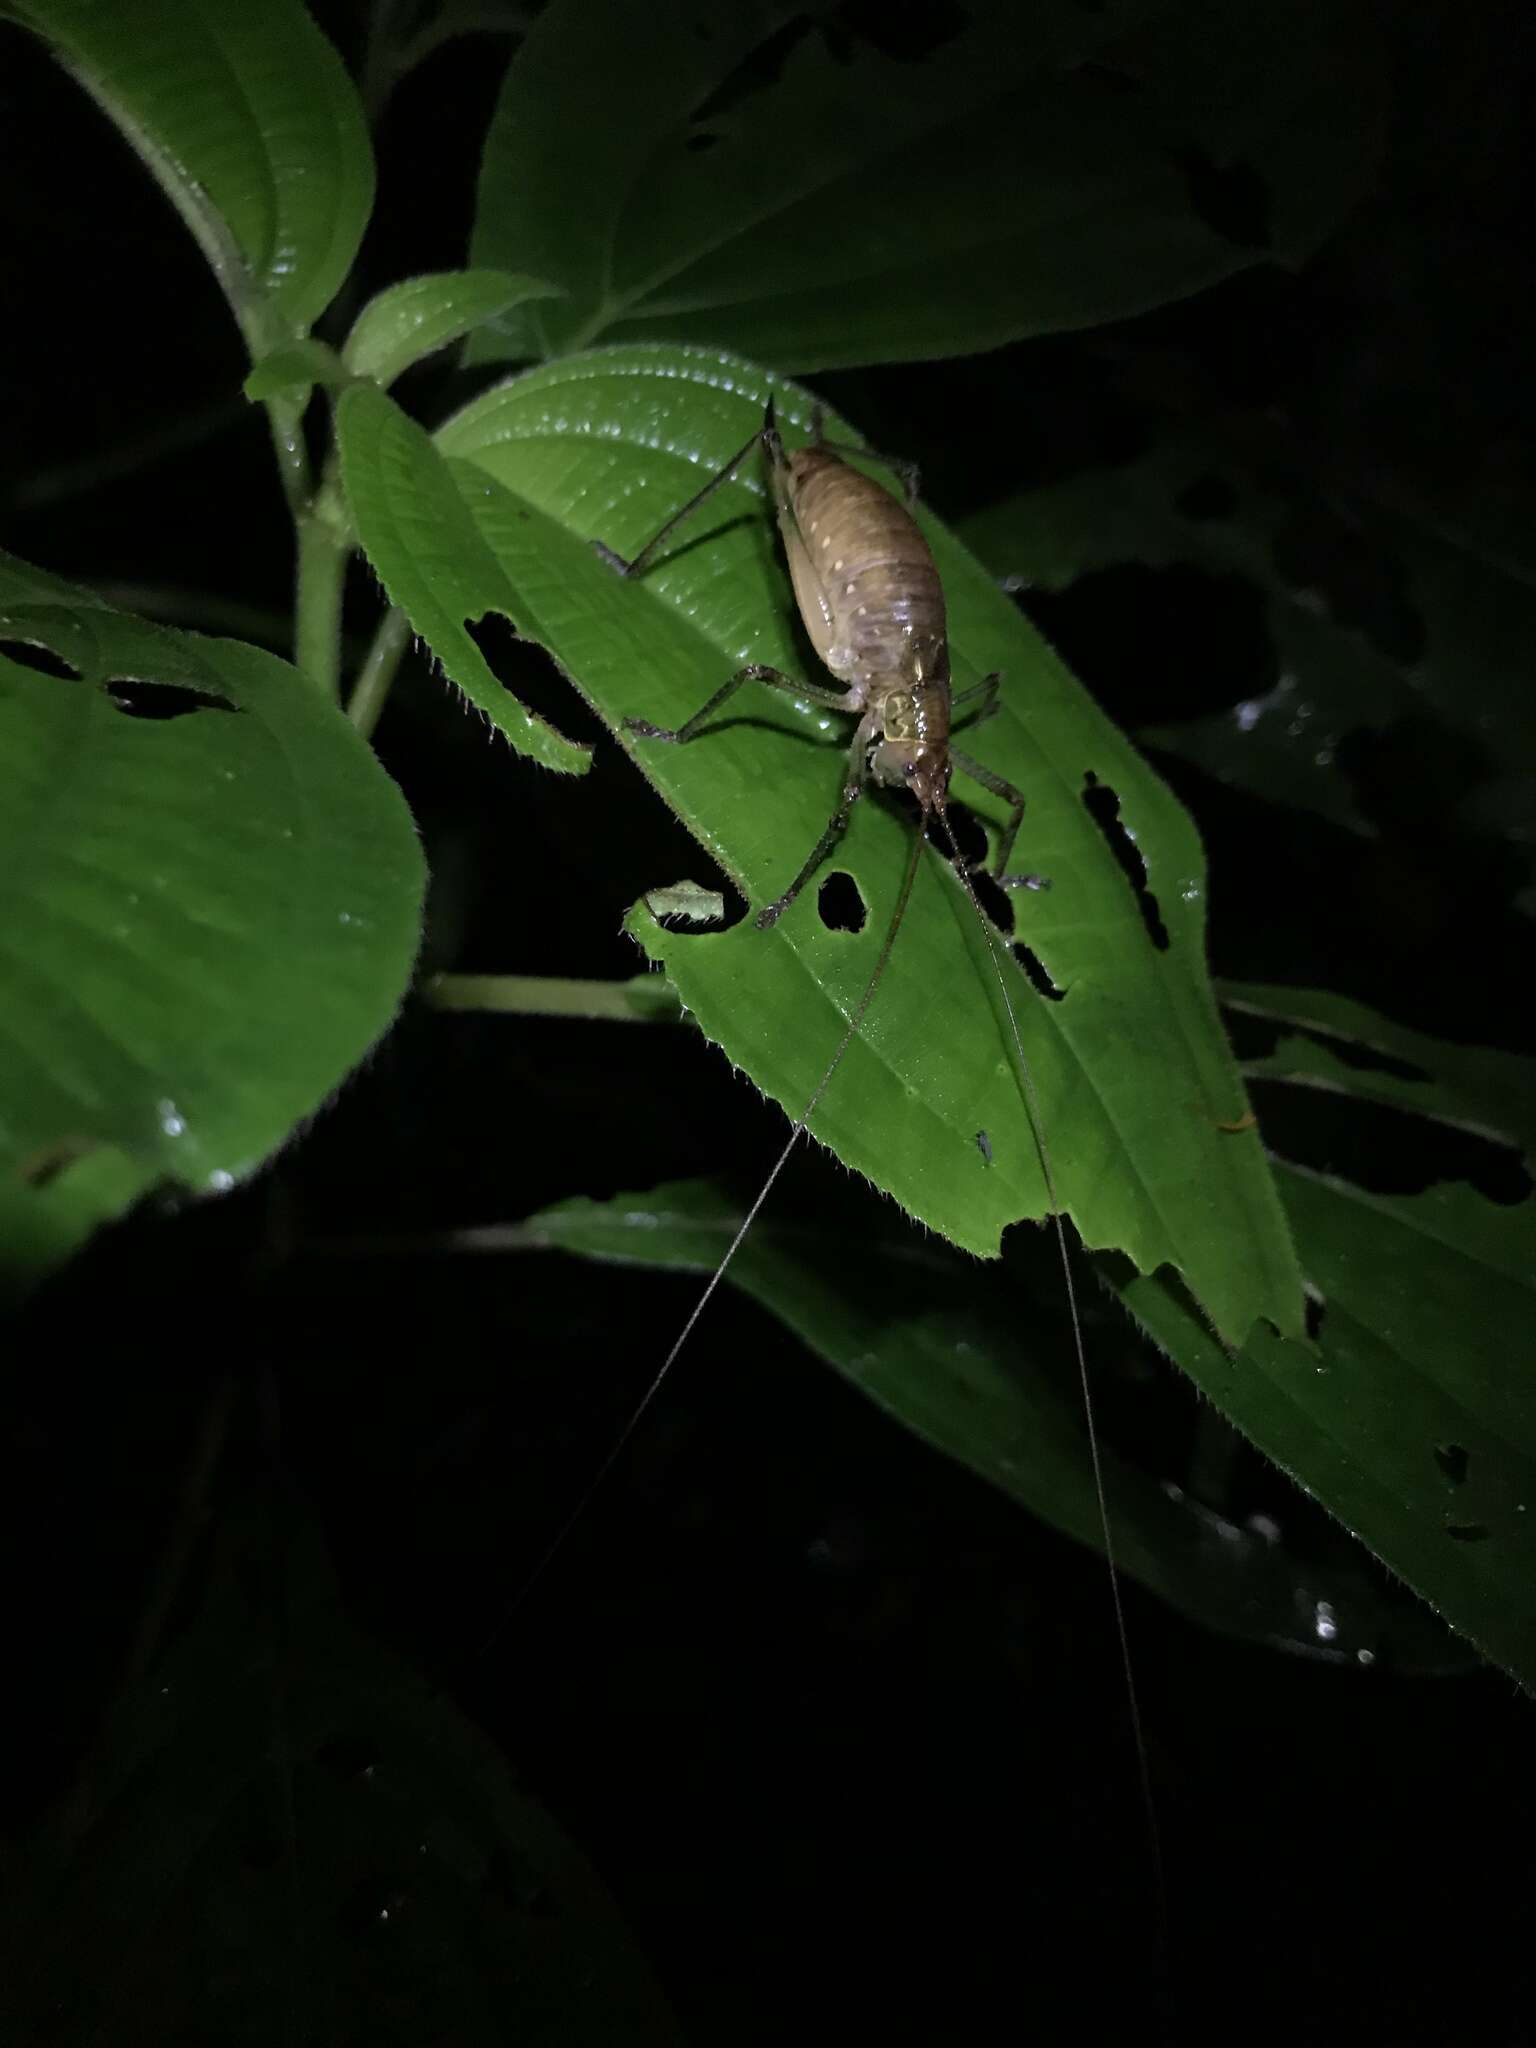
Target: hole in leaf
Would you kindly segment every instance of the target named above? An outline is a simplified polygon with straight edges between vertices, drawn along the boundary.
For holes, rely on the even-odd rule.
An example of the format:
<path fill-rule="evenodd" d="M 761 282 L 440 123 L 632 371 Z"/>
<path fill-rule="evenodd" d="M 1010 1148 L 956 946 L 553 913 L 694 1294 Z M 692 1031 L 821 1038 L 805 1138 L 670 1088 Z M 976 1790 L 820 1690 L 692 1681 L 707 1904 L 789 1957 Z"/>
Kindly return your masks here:
<path fill-rule="evenodd" d="M 1043 963 L 1033 950 L 1020 941 L 1014 941 L 1011 951 L 1038 994 L 1051 1001 L 1063 1001 L 1066 992 L 1054 983 Z"/>
<path fill-rule="evenodd" d="M 1453 1540 L 1459 1542 L 1476 1542 L 1486 1540 L 1491 1533 L 1487 1526 L 1480 1523 L 1449 1523 L 1445 1524 L 1445 1533 Z"/>
<path fill-rule="evenodd" d="M 840 870 L 829 874 L 822 880 L 818 892 L 818 911 L 823 925 L 829 930 L 853 933 L 862 931 L 867 921 L 867 907 L 851 875 Z"/>
<path fill-rule="evenodd" d="M 1147 885 L 1147 868 L 1132 833 L 1120 817 L 1120 803 L 1117 793 L 1099 781 L 1091 770 L 1086 772 L 1082 801 L 1132 887 L 1140 914 L 1149 936 L 1157 950 L 1167 951 L 1171 943 L 1155 897 Z"/>
<path fill-rule="evenodd" d="M 1440 1471 L 1451 1485 L 1461 1485 L 1466 1479 L 1469 1467 L 1469 1454 L 1463 1446 L 1453 1443 L 1435 1445 L 1433 1454 Z"/>
<path fill-rule="evenodd" d="M 1174 165 L 1184 174 L 1190 206 L 1201 221 L 1215 234 L 1241 248 L 1268 250 L 1272 245 L 1271 197 L 1266 179 L 1249 163 L 1220 164 L 1196 145 L 1174 152 Z"/>
<path fill-rule="evenodd" d="M 1426 1070 L 1371 1046 L 1349 1039 L 1334 1037 L 1324 1032 L 1304 1030 L 1300 1034 L 1311 1039 L 1330 1052 L 1343 1063 L 1359 1071 L 1379 1073 L 1409 1082 L 1427 1082 L 1431 1077 Z"/>
<path fill-rule="evenodd" d="M 1224 1009 L 1229 1039 L 1240 1062 L 1255 1061 L 1271 1057 L 1286 1038 L 1300 1038 L 1318 1045 L 1355 1071 L 1378 1073 L 1412 1083 L 1424 1083 L 1433 1078 L 1425 1069 L 1370 1045 L 1314 1027 L 1236 1009 Z"/>
<path fill-rule="evenodd" d="M 107 693 L 116 708 L 127 716 L 156 721 L 167 721 L 205 710 L 233 713 L 238 708 L 223 697 L 185 685 L 145 681 L 141 679 L 113 678 L 106 683 Z"/>
<path fill-rule="evenodd" d="M 58 680 L 79 680 L 80 672 L 45 644 L 12 638 L 0 638 L 0 653 L 18 665 Z"/>
<path fill-rule="evenodd" d="M 780 83 L 786 64 L 796 48 L 812 31 L 812 22 L 807 16 L 797 16 L 764 40 L 724 77 L 712 91 L 692 110 L 692 121 L 701 125 L 720 116 L 741 103 L 772 89 Z"/>
<path fill-rule="evenodd" d="M 467 632 L 498 681 L 521 704 L 572 740 L 589 743 L 608 737 L 607 728 L 573 688 L 552 657 L 536 643 L 521 636 L 508 618 L 499 612 L 488 612 L 477 619 L 464 621 Z"/>
<path fill-rule="evenodd" d="M 1232 517 L 1237 507 L 1237 495 L 1233 486 L 1222 476 L 1213 472 L 1192 480 L 1176 497 L 1176 508 L 1182 517 L 1196 523 L 1225 520 Z"/>
<path fill-rule="evenodd" d="M 954 856 L 974 870 L 987 859 L 988 852 L 986 832 L 980 820 L 964 804 L 951 799 L 946 808 L 948 835 Z M 935 837 L 935 843 L 941 847 L 945 844 L 942 829 Z"/>
<path fill-rule="evenodd" d="M 1006 938 L 1012 938 L 1016 929 L 1014 904 L 1010 892 L 1002 888 L 984 866 L 973 871 L 970 878 L 975 893 L 984 913 L 997 930 Z"/>
<path fill-rule="evenodd" d="M 1310 1341 L 1317 1342 L 1321 1334 L 1326 1317 L 1326 1304 L 1321 1298 L 1309 1292 L 1304 1296 L 1304 1320 L 1305 1334 Z"/>

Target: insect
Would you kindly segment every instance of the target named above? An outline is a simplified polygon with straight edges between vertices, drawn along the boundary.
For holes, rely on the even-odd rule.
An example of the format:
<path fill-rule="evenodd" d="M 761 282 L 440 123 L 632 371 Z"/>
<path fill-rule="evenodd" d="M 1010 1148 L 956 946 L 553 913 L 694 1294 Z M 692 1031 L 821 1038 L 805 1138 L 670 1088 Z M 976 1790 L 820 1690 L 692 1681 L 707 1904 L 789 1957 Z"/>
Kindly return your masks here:
<path fill-rule="evenodd" d="M 770 399 L 762 425 L 714 476 L 628 560 L 598 540 L 596 550 L 617 574 L 642 577 L 671 537 L 759 452 L 766 458 L 782 542 L 798 610 L 815 653 L 838 687 L 810 683 L 762 663 L 742 665 L 682 725 L 670 729 L 630 716 L 624 725 L 640 743 L 686 745 L 705 739 L 714 716 L 742 686 L 755 682 L 856 718 L 836 805 L 819 839 L 780 895 L 757 911 L 755 924 L 766 931 L 788 913 L 847 829 L 853 809 L 870 784 L 911 792 L 919 814 L 901 884 L 876 961 L 833 1054 L 729 1246 L 616 1442 L 527 1583 L 541 1576 L 636 1431 L 747 1235 L 863 1024 L 895 949 L 930 824 L 941 826 L 987 946 L 1008 1021 L 1018 1080 L 1039 1157 L 1059 1250 L 1086 1417 L 1089 1446 L 1159 1901 L 1163 1889 L 1156 1819 L 1114 1551 L 1071 1257 L 1042 1117 L 1010 990 L 977 889 L 950 829 L 947 794 L 955 766 L 1008 806 L 991 869 L 992 881 L 1006 888 L 1044 888 L 1042 877 L 1008 872 L 1025 807 L 1020 790 L 952 743 L 955 712 L 980 722 L 998 707 L 998 674 L 953 698 L 944 596 L 937 566 L 910 508 L 916 481 L 905 464 L 906 504 L 843 457 L 889 460 L 826 442 L 814 413 L 811 445 L 786 450 Z M 984 1131 L 976 1135 L 983 1163 L 990 1163 L 990 1141 Z"/>

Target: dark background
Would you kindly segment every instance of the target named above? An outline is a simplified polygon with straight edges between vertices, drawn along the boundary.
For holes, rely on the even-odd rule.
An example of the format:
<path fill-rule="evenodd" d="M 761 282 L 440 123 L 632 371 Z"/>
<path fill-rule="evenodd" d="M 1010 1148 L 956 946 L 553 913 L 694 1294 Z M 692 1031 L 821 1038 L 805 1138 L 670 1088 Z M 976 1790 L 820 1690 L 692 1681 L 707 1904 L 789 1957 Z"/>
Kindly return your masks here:
<path fill-rule="evenodd" d="M 1125 1590 L 1167 1866 L 1163 1944 L 1103 1566 L 912 1441 L 726 1289 L 613 1476 L 549 1570 L 513 1605 L 677 1331 L 695 1284 L 548 1258 L 468 1259 L 379 1248 L 404 1234 L 514 1218 L 566 1193 L 604 1193 L 725 1166 L 747 1192 L 781 1142 L 782 1122 L 684 1031 L 431 1015 L 414 1007 L 337 1102 L 255 1185 L 210 1208 L 140 1215 L 49 1285 L 8 1336 L 0 1413 L 10 1731 L 2 1790 L 18 1831 L 67 1791 L 122 1684 L 197 1620 L 197 1557 L 227 1512 L 324 1533 L 350 1616 L 468 1710 L 601 1869 L 694 2040 L 1064 2037 L 1116 2025 L 1187 2039 L 1527 2042 L 1531 1861 L 1530 1704 L 1497 1672 L 1424 1677 L 1335 1667 L 1228 1642 Z M 1534 489 L 1524 277 L 1532 39 L 1518 12 L 1405 9 L 1419 43 L 1384 191 L 1298 276 L 1265 269 L 1105 335 L 1055 337 L 974 361 L 812 379 L 878 443 L 919 459 L 930 499 L 950 518 L 1029 482 L 1138 452 L 1152 428 L 1126 363 L 1179 361 L 1213 405 L 1281 423 L 1302 451 L 1328 449 L 1423 480 L 1503 450 Z M 3 544 L 179 624 L 280 636 L 291 582 L 286 518 L 231 322 L 189 238 L 106 124 L 24 38 L 3 33 L 0 108 L 11 166 L 0 199 L 10 279 Z M 1335 987 L 1446 1035 L 1530 1048 L 1515 861 L 1446 827 L 1466 764 L 1430 721 L 1359 741 L 1359 788 L 1380 831 L 1369 845 L 1158 759 L 1198 819 L 1212 860 L 1212 962 L 1223 974 Z M 600 751 L 582 784 L 520 766 L 419 669 L 402 676 L 377 742 L 417 813 L 435 873 L 427 964 L 567 976 L 636 972 L 619 919 L 642 887 L 701 858 L 546 664 L 492 632 L 485 643 L 510 684 Z M 1029 609 L 1117 719 L 1148 726 L 1264 693 L 1276 675 L 1259 596 L 1236 581 L 1126 568 Z M 459 261 L 503 46 L 474 37 L 429 62 L 382 124 L 380 208 L 363 257 L 366 287 Z M 1465 1174 L 1510 1200 L 1524 1184 L 1507 1157 L 1334 1112 L 1327 1133 L 1287 1127 L 1288 1148 L 1399 1188 Z M 1226 1510 L 1309 1517 L 1252 1456 L 1232 1452 Z M 1149 1454 L 1183 1482 L 1193 1408 L 1144 1360 L 1167 1400 Z M 453 373 L 430 365 L 402 393 L 429 418 L 462 391 Z M 815 1206 L 826 1169 L 804 1159 L 776 1199 Z M 1195 197 L 1255 232 L 1242 181 Z M 1439 124 L 1435 67 L 1464 88 L 1454 139 Z M 366 634 L 373 594 L 358 574 L 348 624 Z M 348 49 L 353 17 L 333 7 L 324 22 Z"/>

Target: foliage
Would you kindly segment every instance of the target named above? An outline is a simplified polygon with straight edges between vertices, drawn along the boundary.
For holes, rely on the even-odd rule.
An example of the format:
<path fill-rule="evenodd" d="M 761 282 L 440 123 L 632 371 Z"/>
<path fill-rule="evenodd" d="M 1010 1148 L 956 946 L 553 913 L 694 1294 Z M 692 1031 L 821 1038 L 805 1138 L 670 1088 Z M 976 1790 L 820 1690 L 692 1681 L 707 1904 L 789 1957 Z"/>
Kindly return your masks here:
<path fill-rule="evenodd" d="M 505 805 L 572 819 L 604 776 L 671 809 L 696 843 L 673 894 L 605 828 L 651 995 L 543 974 L 517 951 L 515 913 L 489 975 L 424 981 L 438 1007 L 606 1017 L 609 1034 L 686 1019 L 793 1122 L 805 1112 L 882 948 L 912 829 L 899 809 L 864 802 L 835 858 L 858 912 L 838 919 L 808 894 L 770 934 L 740 914 L 773 898 L 827 819 L 846 742 L 810 700 L 738 700 L 696 747 L 638 740 L 626 717 L 678 724 L 746 661 L 815 677 L 751 461 L 642 580 L 618 579 L 590 544 L 632 552 L 750 438 L 770 397 L 791 442 L 820 402 L 790 377 L 848 371 L 828 426 L 840 443 L 901 444 L 901 407 L 952 357 L 981 357 L 957 415 L 991 456 L 920 517 L 947 590 L 957 686 L 1005 679 L 975 752 L 1027 796 L 1019 856 L 1046 878 L 981 931 L 941 847 L 926 854 L 889 972 L 809 1131 L 892 1204 L 814 1178 L 795 1213 L 767 1211 L 728 1276 L 905 1426 L 1083 1544 L 1103 1539 L 1054 1266 L 1035 1230 L 1053 1206 L 1004 1006 L 1016 1012 L 1061 1205 L 1091 1263 L 1090 1354 L 1152 1343 L 1245 1436 L 1480 1651 L 1535 1687 L 1536 1407 L 1526 1373 L 1536 1209 L 1524 1169 L 1536 1092 L 1527 1046 L 1493 1002 L 1469 1019 L 1401 1000 L 1402 983 L 1307 970 L 1278 920 L 1254 915 L 1209 981 L 1207 913 L 1232 876 L 1180 798 L 1300 821 L 1377 878 L 1414 833 L 1447 945 L 1463 892 L 1518 935 L 1528 906 L 1530 527 L 1517 479 L 1495 545 L 1465 488 L 1409 461 L 1392 474 L 1340 428 L 1330 464 L 1241 394 L 1192 391 L 1168 322 L 1197 294 L 1344 262 L 1389 183 L 1392 98 L 1414 82 L 1384 61 L 1369 8 L 1296 0 L 1234 16 L 1201 0 L 1134 0 L 972 8 L 871 26 L 867 9 L 740 6 L 702 26 L 682 0 L 552 0 L 517 37 L 482 144 L 468 267 L 375 280 L 373 129 L 412 63 L 469 21 L 454 12 L 381 7 L 357 82 L 299 0 L 149 0 L 133 9 L 12 0 L 8 13 L 79 81 L 189 227 L 236 321 L 245 401 L 264 415 L 298 575 L 290 654 L 140 616 L 157 608 L 0 557 L 0 815 L 7 900 L 0 954 L 0 1278 L 22 1298 L 148 1197 L 179 1211 L 250 1181 L 361 1068 L 406 1003 L 415 972 L 461 966 L 453 865 L 419 808 L 438 894 L 425 925 L 426 864 L 387 741 L 407 718 L 440 743 L 439 676 L 494 737 Z M 1406 1670 L 1454 1669 L 1468 1654 L 1337 1531 L 1306 1561 L 1114 1441 L 1107 1490 L 1125 1570 L 1188 1615 L 1237 1638 Z M 594 1260 L 712 1272 L 744 1211 L 737 1159 L 635 1195 L 596 1055 L 574 1135 L 563 1108 L 525 1110 L 538 1176 L 506 1243 Z M 1275 669 L 1209 704 L 1145 709 L 1136 691 L 1200 640 L 1198 614 L 1139 646 L 1122 625 L 1107 691 L 1084 619 L 1109 615 L 1122 571 L 1242 588 Z M 1306 1138 L 1306 1108 L 1391 1117 L 1432 1165 L 1403 1185 Z M 1133 443 L 1041 458 L 1053 366 L 1085 378 L 1095 430 L 1135 414 Z M 669 2026 L 600 1901 L 591 1906 L 652 2037 Z M 508 894 L 557 897 L 563 882 L 530 829 Z M 962 830 L 995 848 L 1003 807 L 959 774 Z M 363 645 L 342 597 L 355 560 L 378 597 Z M 1378 936 L 1361 897 L 1342 953 L 1366 961 Z M 1437 1146 L 1481 1144 L 1477 1173 Z"/>

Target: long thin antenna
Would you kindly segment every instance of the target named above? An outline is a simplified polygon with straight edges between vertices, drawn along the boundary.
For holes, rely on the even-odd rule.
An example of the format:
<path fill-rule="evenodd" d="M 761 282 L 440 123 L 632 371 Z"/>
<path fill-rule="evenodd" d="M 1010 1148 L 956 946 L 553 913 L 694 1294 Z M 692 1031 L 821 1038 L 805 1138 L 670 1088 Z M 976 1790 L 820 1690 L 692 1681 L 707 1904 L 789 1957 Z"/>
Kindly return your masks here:
<path fill-rule="evenodd" d="M 1027 1111 L 1040 1162 L 1060 1256 L 1082 1394 L 1090 1459 L 1141 1786 L 1160 1920 L 1166 1919 L 1166 1893 L 1161 1836 L 1116 1558 L 1086 1352 L 1069 1243 L 1032 1070 L 1024 1050 L 1017 1015 L 997 951 L 991 923 L 984 912 L 969 871 L 951 829 L 944 801 L 940 798 L 933 804 L 954 849 L 953 866 L 962 880 L 979 923 L 996 976 L 1010 1028 Z"/>
<path fill-rule="evenodd" d="M 752 1228 L 776 1182 L 824 1096 L 859 1030 L 888 964 L 909 903 L 924 842 L 921 824 L 913 833 L 913 843 L 896 903 L 873 969 L 834 1054 L 759 1191 L 677 1337 L 615 1442 L 538 1562 L 516 1592 L 475 1656 L 484 1658 L 554 1560 L 596 1496 L 644 1418 L 734 1258 Z"/>

